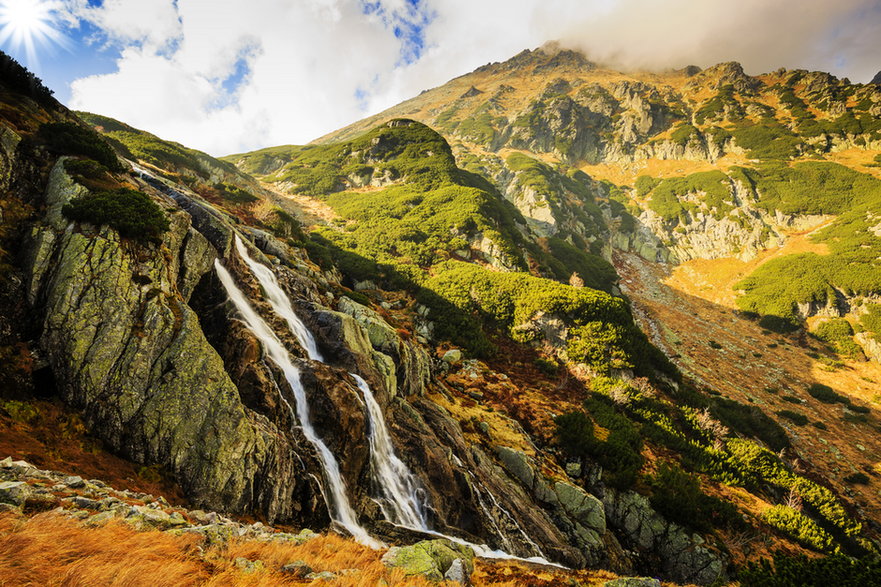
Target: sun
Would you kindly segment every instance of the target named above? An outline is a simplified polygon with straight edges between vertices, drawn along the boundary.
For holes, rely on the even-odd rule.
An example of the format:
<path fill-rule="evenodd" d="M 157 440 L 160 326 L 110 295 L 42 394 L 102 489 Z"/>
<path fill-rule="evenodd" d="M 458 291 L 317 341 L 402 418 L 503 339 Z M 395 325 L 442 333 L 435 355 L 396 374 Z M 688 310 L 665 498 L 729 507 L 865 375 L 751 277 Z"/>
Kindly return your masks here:
<path fill-rule="evenodd" d="M 4 48 L 10 46 L 19 52 L 23 50 L 30 65 L 38 65 L 37 46 L 66 45 L 66 37 L 55 27 L 57 14 L 61 7 L 61 3 L 56 0 L 0 0 L 0 45 Z"/>

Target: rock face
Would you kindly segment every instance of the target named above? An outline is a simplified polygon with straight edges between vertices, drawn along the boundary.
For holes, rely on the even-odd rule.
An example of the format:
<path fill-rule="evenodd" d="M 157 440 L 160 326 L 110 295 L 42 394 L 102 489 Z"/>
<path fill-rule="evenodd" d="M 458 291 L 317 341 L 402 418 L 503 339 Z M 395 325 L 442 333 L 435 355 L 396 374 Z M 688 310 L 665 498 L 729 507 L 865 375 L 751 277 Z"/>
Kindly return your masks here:
<path fill-rule="evenodd" d="M 45 198 L 48 206 L 46 221 L 32 230 L 27 265 L 29 298 L 40 311 L 42 330 L 40 342 L 65 400 L 85 413 L 89 427 L 115 450 L 137 462 L 163 464 L 176 474 L 196 503 L 238 511 L 262 511 L 270 518 L 291 518 L 295 512 L 295 496 L 310 494 L 318 512 L 321 508 L 314 484 L 304 480 L 294 455 L 297 450 L 275 423 L 243 406 L 237 389 L 226 372 L 222 360 L 205 338 L 196 315 L 185 300 L 217 254 L 191 226 L 188 215 L 179 212 L 172 215 L 172 225 L 158 251 L 123 241 L 111 228 L 67 225 L 59 209 L 82 188 L 70 182 L 59 163 L 54 167 Z"/>
<path fill-rule="evenodd" d="M 224 544 L 234 537 L 266 542 L 301 544 L 319 536 L 307 528 L 295 534 L 277 531 L 260 523 L 248 524 L 236 522 L 218 513 L 172 507 L 163 497 L 112 488 L 101 481 L 93 479 L 86 481 L 77 476 L 68 476 L 57 471 L 41 470 L 23 461 L 14 461 L 8 457 L 0 461 L 0 504 L 11 505 L 14 513 L 21 514 L 25 511 L 35 512 L 51 510 L 57 513 L 81 520 L 88 526 L 99 526 L 116 519 L 140 531 L 156 530 L 178 534 L 192 534 L 202 537 L 206 546 Z"/>
<path fill-rule="evenodd" d="M 645 554 L 641 562 L 645 569 L 660 569 L 664 576 L 678 582 L 706 585 L 724 579 L 727 565 L 725 556 L 706 545 L 700 536 L 690 534 L 683 528 L 674 523 L 667 521 L 652 509 L 646 497 L 632 492 L 620 492 L 607 488 L 603 500 L 607 519 L 612 526 L 620 530 L 619 534 L 625 546 L 638 549 Z"/>

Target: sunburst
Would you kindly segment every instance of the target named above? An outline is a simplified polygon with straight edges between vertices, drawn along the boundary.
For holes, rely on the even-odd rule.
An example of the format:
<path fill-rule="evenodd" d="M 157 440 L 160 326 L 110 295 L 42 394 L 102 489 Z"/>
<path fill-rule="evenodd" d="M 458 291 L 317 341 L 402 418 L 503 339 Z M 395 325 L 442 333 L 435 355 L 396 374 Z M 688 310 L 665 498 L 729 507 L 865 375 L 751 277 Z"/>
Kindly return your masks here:
<path fill-rule="evenodd" d="M 57 29 L 57 16 L 62 7 L 61 1 L 53 0 L 0 0 L 0 45 L 4 48 L 10 47 L 19 52 L 24 51 L 29 66 L 39 66 L 37 51 L 39 47 L 48 47 L 55 45 L 65 47 L 68 43 L 67 37 Z"/>

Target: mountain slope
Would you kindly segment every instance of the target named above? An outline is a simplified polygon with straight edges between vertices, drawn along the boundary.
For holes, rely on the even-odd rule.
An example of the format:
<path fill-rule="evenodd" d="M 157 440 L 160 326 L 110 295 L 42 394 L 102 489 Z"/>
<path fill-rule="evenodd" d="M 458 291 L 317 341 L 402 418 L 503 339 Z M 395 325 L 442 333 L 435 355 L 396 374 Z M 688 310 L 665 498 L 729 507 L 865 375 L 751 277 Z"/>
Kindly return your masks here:
<path fill-rule="evenodd" d="M 350 212 L 364 198 L 386 231 L 398 226 L 399 213 L 383 214 L 394 192 L 373 174 L 357 180 L 337 168 L 337 182 L 317 191 L 296 176 L 324 164 L 341 165 L 315 156 L 335 149 L 361 154 L 357 145 L 401 117 L 421 121 L 445 136 L 460 168 L 484 177 L 521 213 L 516 224 L 526 242 L 542 246 L 557 260 L 566 256 L 554 242 L 613 261 L 640 324 L 697 386 L 710 393 L 709 399 L 673 393 L 689 407 L 683 413 L 633 399 L 634 383 L 587 376 L 588 389 L 611 401 L 648 439 L 652 449 L 673 450 L 687 470 L 707 472 L 725 485 L 743 485 L 713 471 L 715 456 L 700 456 L 652 427 L 695 417 L 688 409 L 703 409 L 740 433 L 754 434 L 775 451 L 790 445 L 796 468 L 854 498 L 855 505 L 873 519 L 879 510 L 874 484 L 877 448 L 870 431 L 877 421 L 875 365 L 858 360 L 873 354 L 874 304 L 881 293 L 874 217 L 880 204 L 877 167 L 881 96 L 876 87 L 855 85 L 822 73 L 784 70 L 752 78 L 735 63 L 656 74 L 610 72 L 574 53 L 545 49 L 525 52 L 504 63 L 491 64 L 304 147 L 280 147 L 226 158 L 299 201 L 322 201 L 334 208 L 337 225 L 314 221 L 315 235 L 339 233 L 341 249 L 375 260 L 390 257 L 345 234 L 358 231 L 369 216 Z M 498 399 L 534 432 L 554 426 L 538 414 L 548 407 L 546 391 L 517 399 L 466 385 L 484 398 Z M 635 470 L 621 465 L 634 453 L 623 449 L 607 462 L 596 447 L 575 442 L 568 453 L 599 458 L 606 482 Z M 473 291 L 498 289 L 498 282 L 475 281 L 464 264 L 448 280 L 455 285 L 443 293 L 452 300 L 463 282 Z M 527 247 L 522 255 L 530 272 L 563 282 Z M 593 425 L 603 425 L 601 404 L 586 405 Z M 802 434 L 806 411 L 820 414 L 810 435 Z M 701 298 L 739 305 L 745 314 L 705 304 Z M 367 275 L 345 264 L 339 266 L 361 283 Z M 585 338 L 608 350 L 603 335 L 593 331 Z M 482 263 L 473 246 L 458 260 Z M 485 317 L 488 309 L 472 294 L 472 308 Z M 797 332 L 786 340 L 764 328 Z M 693 438 L 675 423 L 673 437 Z M 498 264 L 496 268 L 517 273 L 523 266 Z M 448 338 L 448 332 L 421 332 L 427 337 Z M 663 286 L 678 274 L 679 290 Z M 738 449 L 730 444 L 725 451 L 736 462 Z M 739 267 L 740 278 L 732 277 L 726 267 Z M 703 287 L 682 281 L 683 271 Z M 366 286 L 399 287 L 382 280 Z M 801 493 L 777 482 L 778 491 Z M 269 151 L 276 158 L 271 166 L 264 165 Z M 750 409 L 730 399 L 763 406 Z M 821 225 L 807 240 L 800 235 Z M 805 338 L 808 326 L 819 338 Z M 602 361 L 614 365 L 614 351 Z M 579 401 L 566 406 L 577 414 Z"/>
<path fill-rule="evenodd" d="M 623 74 L 601 70 L 571 52 L 529 52 L 475 73 L 485 79 L 526 80 L 520 89 L 501 91 L 527 112 L 516 127 L 485 115 L 447 118 L 453 143 L 420 122 L 398 117 L 332 144 L 278 147 L 217 161 L 103 117 L 84 115 L 112 140 L 108 142 L 59 105 L 41 106 L 4 81 L 3 181 L 14 188 L 4 200 L 4 343 L 28 360 L 4 365 L 22 398 L 32 398 L 37 381 L 29 365 L 41 360 L 46 390 L 82 413 L 90 431 L 132 462 L 168 469 L 194 504 L 298 526 L 347 528 L 362 540 L 409 544 L 442 534 L 516 555 L 703 585 L 728 580 L 770 549 L 870 557 L 877 551 L 870 437 L 854 461 L 867 468 L 854 494 L 826 460 L 807 458 L 795 411 L 767 413 L 723 381 L 712 381 L 668 345 L 670 338 L 648 303 L 659 276 L 638 287 L 627 260 L 651 269 L 658 260 L 757 254 L 771 237 L 761 223 L 796 226 L 817 218 L 782 206 L 795 200 L 777 184 L 818 173 L 828 180 L 821 212 L 846 218 L 848 202 L 874 203 L 874 182 L 849 173 L 776 160 L 774 176 L 735 153 L 737 136 L 706 146 L 711 127 L 738 118 L 742 98 L 759 92 L 760 85 L 730 64 L 700 75 L 690 70 L 668 75 L 682 83 L 672 89 L 637 86 Z M 702 172 L 677 161 L 667 176 L 642 179 L 629 167 L 657 134 L 674 128 L 702 94 L 721 103 L 700 122 L 705 147 L 694 151 Z M 817 385 L 804 391 L 828 415 L 842 410 L 861 433 L 878 420 L 863 401 Z M 416 528 L 396 525 L 391 475 L 424 517 Z M 563 74 L 627 84 L 614 90 L 554 81 Z M 713 320 L 684 320 L 668 327 L 706 333 Z M 567 103 L 579 86 L 592 107 Z M 727 356 L 726 369 L 742 368 L 747 356 Z M 735 235 L 717 250 L 718 233 Z M 484 95 L 468 86 L 463 101 Z M 712 167 L 724 156 L 740 165 Z M 633 184 L 607 179 L 631 174 Z M 842 184 L 852 198 L 835 199 Z M 295 216 L 315 223 L 300 229 Z M 562 123 L 567 107 L 578 115 Z"/>

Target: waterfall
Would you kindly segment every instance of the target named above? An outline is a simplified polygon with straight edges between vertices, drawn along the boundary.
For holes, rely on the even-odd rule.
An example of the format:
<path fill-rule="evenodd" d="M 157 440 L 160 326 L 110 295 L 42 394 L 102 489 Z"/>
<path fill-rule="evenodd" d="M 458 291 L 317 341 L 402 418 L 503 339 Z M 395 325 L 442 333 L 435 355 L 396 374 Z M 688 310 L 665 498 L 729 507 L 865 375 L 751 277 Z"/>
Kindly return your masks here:
<path fill-rule="evenodd" d="M 540 556 L 522 558 L 431 529 L 426 521 L 423 503 L 419 497 L 418 480 L 396 454 L 382 411 L 366 381 L 356 374 L 350 373 L 362 394 L 368 417 L 370 455 L 374 479 L 384 497 L 378 501 L 384 516 L 389 522 L 470 547 L 479 557 L 520 560 L 559 567 Z M 291 362 L 290 355 L 270 328 L 249 304 L 224 267 L 215 260 L 217 272 L 228 293 L 251 329 L 267 349 L 267 353 L 282 370 L 294 390 L 299 421 L 307 438 L 316 448 L 330 486 L 334 520 L 349 531 L 359 542 L 374 547 L 383 545 L 371 536 L 357 522 L 357 517 L 349 502 L 336 458 L 316 434 L 309 419 L 309 410 L 297 368 Z M 240 237 L 236 234 L 235 245 L 238 253 L 262 287 L 275 313 L 286 321 L 291 332 L 306 351 L 310 359 L 324 362 L 313 335 L 294 311 L 290 299 L 285 293 L 272 270 L 251 258 Z M 519 530 L 541 556 L 541 551 L 517 525 Z M 499 536 L 505 541 L 505 535 L 498 529 Z"/>
<path fill-rule="evenodd" d="M 296 415 L 305 437 L 315 448 L 324 471 L 328 489 L 325 493 L 325 498 L 333 520 L 348 531 L 360 543 L 375 548 L 383 547 L 382 543 L 370 536 L 360 524 L 347 496 L 345 482 L 341 474 L 337 460 L 325 443 L 318 437 L 311 422 L 306 395 L 301 382 L 300 371 L 293 363 L 289 353 L 268 325 L 251 306 L 229 273 L 218 260 L 215 260 L 215 269 L 228 295 L 252 332 L 261 342 L 268 356 L 282 371 L 294 394 L 296 402 Z M 280 394 L 283 401 L 290 406 L 284 396 Z"/>
<path fill-rule="evenodd" d="M 356 374 L 350 373 L 361 392 L 367 408 L 371 462 L 376 482 L 384 496 L 379 502 L 385 518 L 392 523 L 419 530 L 429 530 L 418 494 L 418 483 L 415 477 L 395 453 L 382 411 L 366 381 Z M 311 359 L 324 362 L 312 334 L 293 309 L 290 299 L 281 288 L 275 275 L 269 268 L 253 259 L 249 254 L 241 239 L 236 234 L 235 241 L 236 250 L 261 285 L 275 313 L 285 319 L 292 334 L 296 337 Z"/>
<path fill-rule="evenodd" d="M 371 462 L 374 472 L 375 479 L 385 497 L 379 502 L 385 518 L 395 524 L 424 531 L 430 530 L 425 517 L 423 504 L 420 499 L 418 482 L 413 474 L 395 453 L 382 411 L 369 386 L 360 376 L 351 373 L 362 393 L 367 407 L 369 418 L 369 441 L 371 452 Z"/>
<path fill-rule="evenodd" d="M 316 433 L 310 419 L 309 408 L 298 368 L 294 365 L 289 353 L 272 330 L 253 308 L 223 265 L 216 259 L 214 264 L 216 272 L 228 295 L 251 331 L 260 341 L 270 359 L 281 369 L 295 396 L 296 411 L 278 388 L 279 395 L 294 421 L 299 423 L 307 440 L 316 450 L 328 488 L 323 495 L 334 523 L 344 528 L 359 542 L 372 548 L 383 548 L 384 544 L 371 536 L 357 521 L 357 515 L 350 504 L 337 459 Z M 418 497 L 418 484 L 414 475 L 396 455 L 381 409 L 367 383 L 356 374 L 351 374 L 362 393 L 367 408 L 372 467 L 376 482 L 384 496 L 380 506 L 386 519 L 393 523 L 471 547 L 479 557 L 520 560 L 564 568 L 539 556 L 523 558 L 432 530 L 426 521 L 422 502 Z M 274 273 L 267 267 L 251 258 L 237 233 L 234 244 L 238 253 L 262 287 L 274 312 L 285 320 L 291 332 L 306 351 L 309 359 L 324 362 L 313 335 L 294 312 L 289 298 L 281 288 Z M 137 164 L 132 164 L 134 172 L 179 202 L 182 194 Z M 505 535 L 497 528 L 500 537 L 505 541 Z M 538 546 L 532 543 L 539 554 Z"/>
<path fill-rule="evenodd" d="M 249 254 L 240 237 L 235 235 L 235 246 L 239 255 L 249 268 L 262 287 L 275 313 L 285 320 L 291 332 L 306 351 L 309 358 L 317 361 L 324 362 L 316 343 L 313 335 L 293 310 L 290 300 L 280 286 L 276 276 L 270 268 L 252 259 Z"/>

